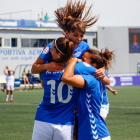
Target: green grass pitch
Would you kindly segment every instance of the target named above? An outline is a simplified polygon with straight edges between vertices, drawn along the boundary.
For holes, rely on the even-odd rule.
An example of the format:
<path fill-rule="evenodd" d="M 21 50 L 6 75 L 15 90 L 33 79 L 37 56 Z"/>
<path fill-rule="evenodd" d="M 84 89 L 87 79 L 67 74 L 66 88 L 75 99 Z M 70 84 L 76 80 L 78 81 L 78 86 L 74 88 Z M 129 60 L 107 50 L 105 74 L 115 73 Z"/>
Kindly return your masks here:
<path fill-rule="evenodd" d="M 43 91 L 42 89 L 40 90 L 32 90 L 14 91 L 14 103 L 5 103 L 5 94 L 4 92 L 0 92 L 0 140 L 31 140 L 33 127 L 34 123 L 34 119 L 36 111 L 38 105 L 42 100 L 43 95 Z M 130 87 L 116 87 L 112 88 L 118 91 L 117 95 L 113 95 L 112 93 L 108 91 L 108 95 L 110 106 L 109 113 L 106 120 L 107 126 L 110 132 L 112 140 L 140 140 L 140 86 L 134 86 Z"/>

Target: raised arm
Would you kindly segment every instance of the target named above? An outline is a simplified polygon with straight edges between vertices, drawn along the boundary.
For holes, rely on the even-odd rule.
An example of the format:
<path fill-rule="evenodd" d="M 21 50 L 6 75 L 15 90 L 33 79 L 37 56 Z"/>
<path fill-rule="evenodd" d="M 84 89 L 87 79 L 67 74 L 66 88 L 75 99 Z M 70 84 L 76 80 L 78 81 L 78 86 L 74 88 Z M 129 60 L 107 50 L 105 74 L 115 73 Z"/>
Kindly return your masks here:
<path fill-rule="evenodd" d="M 70 62 L 66 68 L 62 76 L 61 80 L 65 83 L 75 87 L 81 88 L 85 87 L 85 81 L 81 75 L 74 75 L 74 69 L 77 62 L 77 58 L 72 58 Z"/>
<path fill-rule="evenodd" d="M 4 70 L 4 74 L 6 74 L 6 69 L 8 69 L 8 66 L 6 66 Z"/>
<path fill-rule="evenodd" d="M 53 71 L 51 72 L 60 71 L 64 69 L 64 66 L 62 66 L 57 63 L 53 62 L 47 64 L 43 64 L 46 62 L 44 60 L 39 57 L 37 59 L 32 66 L 31 71 L 33 74 L 37 74 L 42 72 L 46 70 Z"/>
<path fill-rule="evenodd" d="M 7 70 L 13 72 L 14 75 L 15 73 L 15 71 L 13 70 Z"/>

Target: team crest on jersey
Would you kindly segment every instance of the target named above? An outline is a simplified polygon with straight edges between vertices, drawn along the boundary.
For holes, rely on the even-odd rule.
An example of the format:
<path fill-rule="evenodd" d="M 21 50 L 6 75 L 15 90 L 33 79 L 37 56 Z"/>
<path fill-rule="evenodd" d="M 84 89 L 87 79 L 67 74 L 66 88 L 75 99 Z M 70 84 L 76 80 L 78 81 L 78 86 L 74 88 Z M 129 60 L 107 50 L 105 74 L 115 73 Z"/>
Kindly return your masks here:
<path fill-rule="evenodd" d="M 42 55 L 43 54 L 47 54 L 49 50 L 49 49 L 48 45 L 43 51 Z"/>

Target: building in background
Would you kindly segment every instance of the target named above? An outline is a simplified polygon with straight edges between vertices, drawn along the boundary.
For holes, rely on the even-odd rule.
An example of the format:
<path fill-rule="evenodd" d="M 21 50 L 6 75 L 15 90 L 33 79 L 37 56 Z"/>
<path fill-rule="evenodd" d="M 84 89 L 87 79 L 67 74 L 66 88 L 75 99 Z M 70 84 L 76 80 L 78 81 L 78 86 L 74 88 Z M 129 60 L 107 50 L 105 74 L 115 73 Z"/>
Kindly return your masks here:
<path fill-rule="evenodd" d="M 110 75 L 137 75 L 137 65 L 140 60 L 140 54 L 139 52 L 135 53 L 131 53 L 130 51 L 130 47 L 133 42 L 133 35 L 136 34 L 137 34 L 137 39 L 139 44 L 140 42 L 140 26 L 139 28 L 125 27 L 98 27 L 98 48 L 99 50 L 103 48 L 108 47 L 110 51 L 115 51 L 116 57 L 116 63 L 113 64 L 113 69 L 110 69 L 109 71 Z"/>
<path fill-rule="evenodd" d="M 139 49 L 140 35 L 140 27 L 98 27 L 98 31 L 97 29 L 98 35 L 98 49 L 100 50 L 103 48 L 108 47 L 110 51 L 114 51 L 114 52 L 116 56 L 116 63 L 113 64 L 113 69 L 109 69 L 109 76 L 111 81 L 111 85 L 110 86 L 134 86 L 140 85 L 140 78 L 139 67 L 140 67 L 138 62 L 140 62 L 140 54 L 138 50 Z M 132 46 L 133 42 L 137 43 L 136 44 L 133 49 L 133 51 L 132 53 L 130 49 Z M 135 38 L 134 40 L 134 35 L 137 35 L 137 39 Z"/>
<path fill-rule="evenodd" d="M 42 51 L 45 45 L 46 45 L 51 42 L 55 39 L 63 36 L 60 29 L 54 21 L 36 20 L 0 20 L 0 63 L 1 67 L 0 71 L 0 75 L 3 75 L 3 70 L 5 67 L 5 65 L 8 65 L 10 69 L 14 69 L 19 65 L 29 65 L 33 64 Z M 97 48 L 97 32 L 89 30 L 88 28 L 87 32 L 84 37 L 84 41 L 85 41 L 89 44 L 91 48 Z M 15 76 L 17 78 L 19 77 L 19 73 L 17 72 L 16 71 Z"/>

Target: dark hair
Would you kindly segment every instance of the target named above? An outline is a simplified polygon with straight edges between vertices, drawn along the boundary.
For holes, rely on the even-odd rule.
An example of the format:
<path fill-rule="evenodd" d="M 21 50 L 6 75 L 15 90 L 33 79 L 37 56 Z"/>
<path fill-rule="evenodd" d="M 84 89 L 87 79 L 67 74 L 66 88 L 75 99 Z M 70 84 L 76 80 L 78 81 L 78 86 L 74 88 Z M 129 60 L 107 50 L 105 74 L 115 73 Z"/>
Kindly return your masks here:
<path fill-rule="evenodd" d="M 64 8 L 60 8 L 55 11 L 55 12 L 56 19 L 55 20 L 59 27 L 63 30 L 63 34 L 65 34 L 65 31 L 69 31 L 67 32 L 78 30 L 78 31 L 83 33 L 83 35 L 86 31 L 86 27 L 88 27 L 92 25 L 98 20 L 98 16 L 91 16 L 90 11 L 91 13 L 92 4 L 89 8 L 85 14 L 86 15 L 83 15 L 84 9 L 86 5 L 86 0 L 83 2 L 82 2 L 79 0 L 78 2 L 75 0 L 72 4 L 72 0 L 67 0 L 67 3 L 65 7 Z"/>
<path fill-rule="evenodd" d="M 8 70 L 8 74 L 12 71 Z"/>
<path fill-rule="evenodd" d="M 94 63 L 96 63 L 98 69 L 101 68 L 103 68 L 104 67 L 106 71 L 108 71 L 110 66 L 112 68 L 111 64 L 112 66 L 112 60 L 115 60 L 115 56 L 114 51 L 111 51 L 111 52 L 107 49 L 109 48 L 104 48 L 106 49 L 102 49 L 100 53 L 98 50 L 97 50 L 92 49 L 85 51 L 91 54 L 90 56 L 91 64 L 92 65 Z"/>
<path fill-rule="evenodd" d="M 58 46 L 56 47 L 55 45 L 55 48 L 57 52 L 58 54 L 58 52 L 62 54 L 62 57 L 55 62 L 62 63 L 66 63 L 70 58 L 73 54 L 74 50 L 74 43 L 73 42 L 68 40 L 67 38 L 61 37 L 56 40 L 56 44 L 54 44 Z"/>

